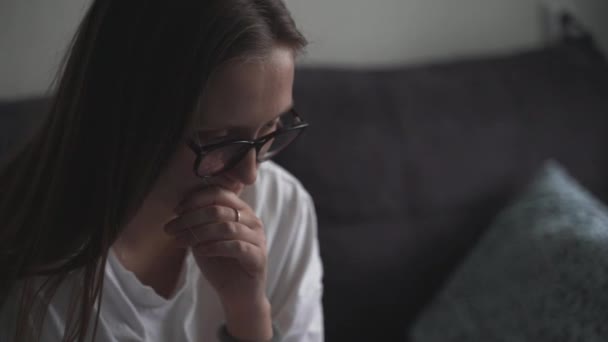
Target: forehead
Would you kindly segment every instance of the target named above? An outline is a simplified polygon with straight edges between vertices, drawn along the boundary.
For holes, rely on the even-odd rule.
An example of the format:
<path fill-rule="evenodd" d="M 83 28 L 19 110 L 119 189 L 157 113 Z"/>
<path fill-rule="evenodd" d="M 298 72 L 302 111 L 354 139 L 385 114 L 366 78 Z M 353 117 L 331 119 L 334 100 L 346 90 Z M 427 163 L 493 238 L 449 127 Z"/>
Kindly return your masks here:
<path fill-rule="evenodd" d="M 215 128 L 240 127 L 258 124 L 273 118 L 290 108 L 292 103 L 292 90 L 294 74 L 294 56 L 290 49 L 284 48 L 275 48 L 263 58 L 234 62 L 227 65 L 217 72 L 210 81 L 203 97 L 200 116 L 201 127 L 210 129 Z"/>

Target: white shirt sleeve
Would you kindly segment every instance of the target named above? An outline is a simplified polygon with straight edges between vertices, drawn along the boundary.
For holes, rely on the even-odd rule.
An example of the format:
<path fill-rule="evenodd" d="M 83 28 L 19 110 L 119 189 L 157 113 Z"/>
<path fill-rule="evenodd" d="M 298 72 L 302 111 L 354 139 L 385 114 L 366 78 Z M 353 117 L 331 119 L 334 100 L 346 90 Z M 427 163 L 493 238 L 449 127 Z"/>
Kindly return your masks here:
<path fill-rule="evenodd" d="M 323 290 L 322 283 L 323 270 L 319 253 L 317 233 L 317 220 L 312 200 L 306 192 L 302 191 L 294 200 L 285 204 L 281 222 L 284 226 L 280 228 L 274 243 L 282 246 L 276 246 L 269 252 L 270 266 L 277 276 L 275 281 L 277 285 L 270 298 L 273 308 L 273 319 L 283 337 L 282 342 L 320 342 L 324 340 L 322 297 Z"/>

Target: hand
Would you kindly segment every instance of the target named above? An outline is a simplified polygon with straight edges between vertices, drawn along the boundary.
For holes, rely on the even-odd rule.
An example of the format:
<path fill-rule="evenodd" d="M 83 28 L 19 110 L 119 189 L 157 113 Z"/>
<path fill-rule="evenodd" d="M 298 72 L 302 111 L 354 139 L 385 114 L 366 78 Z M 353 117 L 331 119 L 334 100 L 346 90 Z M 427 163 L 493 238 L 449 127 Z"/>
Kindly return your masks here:
<path fill-rule="evenodd" d="M 193 255 L 202 273 L 217 292 L 225 310 L 228 330 L 234 337 L 249 340 L 268 340 L 272 337 L 271 310 L 266 294 L 267 254 L 265 234 L 262 221 L 257 218 L 251 208 L 234 193 L 219 187 L 208 187 L 187 197 L 177 209 L 178 217 L 168 223 L 165 227 L 166 232 L 175 237 L 178 245 L 184 248 L 191 247 Z"/>

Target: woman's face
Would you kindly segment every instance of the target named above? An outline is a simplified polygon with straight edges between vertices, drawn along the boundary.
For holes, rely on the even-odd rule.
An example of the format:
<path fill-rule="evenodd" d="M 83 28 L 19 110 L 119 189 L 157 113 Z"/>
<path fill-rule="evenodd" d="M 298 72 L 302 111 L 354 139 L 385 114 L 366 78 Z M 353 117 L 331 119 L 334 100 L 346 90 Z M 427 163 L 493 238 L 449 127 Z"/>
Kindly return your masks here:
<path fill-rule="evenodd" d="M 212 78 L 202 102 L 200 115 L 202 119 L 200 127 L 193 127 L 199 134 L 202 143 L 227 139 L 253 139 L 267 134 L 279 115 L 288 111 L 292 106 L 292 89 L 294 77 L 294 57 L 291 49 L 276 46 L 265 58 L 234 63 L 225 67 Z M 193 169 L 196 157 L 195 153 L 183 142 L 154 187 L 148 198 L 165 208 L 172 211 L 186 195 L 193 190 L 209 185 L 218 185 L 239 194 L 245 186 L 253 184 L 256 180 L 258 164 L 256 160 L 255 149 L 251 149 L 247 155 L 233 168 L 217 176 L 205 181 L 195 175 Z"/>

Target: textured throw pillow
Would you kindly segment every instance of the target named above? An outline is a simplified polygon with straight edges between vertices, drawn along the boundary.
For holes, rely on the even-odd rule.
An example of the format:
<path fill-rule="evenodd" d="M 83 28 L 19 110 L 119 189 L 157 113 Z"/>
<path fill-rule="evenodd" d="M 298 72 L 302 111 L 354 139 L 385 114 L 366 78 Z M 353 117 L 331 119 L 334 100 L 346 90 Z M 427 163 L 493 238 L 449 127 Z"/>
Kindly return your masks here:
<path fill-rule="evenodd" d="M 587 342 L 608 341 L 608 209 L 578 184 L 557 163 L 549 162 L 523 195 L 512 205 L 502 212 L 477 245 L 413 327 L 412 342 L 440 342 L 547 341 L 555 342 L 582 341 Z"/>

